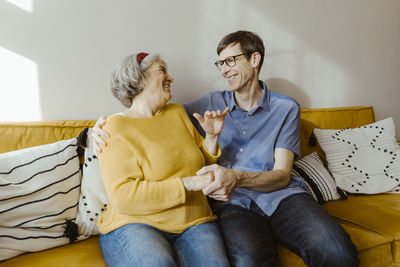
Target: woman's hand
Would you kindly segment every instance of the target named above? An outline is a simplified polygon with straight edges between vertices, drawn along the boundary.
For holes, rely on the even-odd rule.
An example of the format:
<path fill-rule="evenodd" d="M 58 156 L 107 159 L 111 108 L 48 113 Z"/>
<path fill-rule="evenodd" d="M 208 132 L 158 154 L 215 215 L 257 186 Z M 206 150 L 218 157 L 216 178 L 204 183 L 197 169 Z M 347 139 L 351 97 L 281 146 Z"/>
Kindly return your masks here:
<path fill-rule="evenodd" d="M 226 108 L 222 113 L 221 110 L 213 111 L 207 111 L 204 113 L 204 117 L 203 117 L 198 113 L 194 113 L 193 115 L 198 121 L 203 129 L 206 133 L 207 134 L 211 136 L 217 136 L 221 133 L 223 126 L 225 117 L 228 112 L 229 108 L 227 106 Z"/>
<path fill-rule="evenodd" d="M 213 177 L 212 172 L 208 172 L 210 173 L 205 173 L 201 175 L 199 175 L 183 178 L 182 181 L 187 192 L 188 191 L 197 191 L 201 190 L 206 186 L 210 184 L 213 180 Z"/>
<path fill-rule="evenodd" d="M 106 146 L 106 142 L 104 138 L 109 138 L 109 134 L 102 129 L 102 128 L 105 124 L 107 119 L 107 117 L 103 116 L 101 116 L 97 121 L 91 132 L 93 148 L 93 153 L 97 156 L 102 150 L 101 148 Z"/>

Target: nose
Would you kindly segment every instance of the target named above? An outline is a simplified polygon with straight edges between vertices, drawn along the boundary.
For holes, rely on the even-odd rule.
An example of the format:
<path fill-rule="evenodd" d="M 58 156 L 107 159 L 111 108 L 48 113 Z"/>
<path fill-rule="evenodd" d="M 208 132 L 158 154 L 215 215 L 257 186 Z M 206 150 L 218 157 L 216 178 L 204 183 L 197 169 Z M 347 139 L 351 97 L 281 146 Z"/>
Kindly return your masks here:
<path fill-rule="evenodd" d="M 167 82 L 168 80 L 171 84 L 174 80 L 174 78 L 172 76 L 168 74 L 167 78 Z"/>

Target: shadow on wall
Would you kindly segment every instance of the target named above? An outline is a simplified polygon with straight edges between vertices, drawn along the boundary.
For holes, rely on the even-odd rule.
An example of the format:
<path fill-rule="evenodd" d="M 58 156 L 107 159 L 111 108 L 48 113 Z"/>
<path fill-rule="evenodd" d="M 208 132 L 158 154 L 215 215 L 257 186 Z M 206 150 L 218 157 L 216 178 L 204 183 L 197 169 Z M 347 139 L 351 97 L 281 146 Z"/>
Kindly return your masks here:
<path fill-rule="evenodd" d="M 301 88 L 299 87 L 295 84 L 288 80 L 280 78 L 270 78 L 265 81 L 265 84 L 266 82 L 268 88 L 273 91 L 284 94 L 293 98 L 299 103 L 301 108 L 309 108 L 311 103 L 311 99 L 307 93 Z"/>
<path fill-rule="evenodd" d="M 374 105 L 379 116 L 393 116 L 399 125 L 398 99 L 399 67 L 398 47 L 400 43 L 397 10 L 400 5 L 398 0 L 378 1 L 371 0 L 333 1 L 305 0 L 300 2 L 292 1 L 231 0 L 227 6 L 226 1 L 139 1 L 73 0 L 47 1 L 31 0 L 32 10 L 22 10 L 11 2 L 24 2 L 20 0 L 8 0 L 0 2 L 0 47 L 29 60 L 37 73 L 38 105 L 44 119 L 88 119 L 122 110 L 121 104 L 113 98 L 108 88 L 108 80 L 112 69 L 124 56 L 137 51 L 156 51 L 165 58 L 176 81 L 174 85 L 174 98 L 179 103 L 184 103 L 215 89 L 227 89 L 226 83 L 212 64 L 216 59 L 215 48 L 221 37 L 230 32 L 240 29 L 255 31 L 263 38 L 266 45 L 268 61 L 261 78 L 274 77 L 268 80 L 271 89 L 293 96 L 303 107 L 363 105 Z M 24 70 L 15 68 L 19 78 Z M 30 101 L 35 100 L 22 93 L 18 92 Z"/>

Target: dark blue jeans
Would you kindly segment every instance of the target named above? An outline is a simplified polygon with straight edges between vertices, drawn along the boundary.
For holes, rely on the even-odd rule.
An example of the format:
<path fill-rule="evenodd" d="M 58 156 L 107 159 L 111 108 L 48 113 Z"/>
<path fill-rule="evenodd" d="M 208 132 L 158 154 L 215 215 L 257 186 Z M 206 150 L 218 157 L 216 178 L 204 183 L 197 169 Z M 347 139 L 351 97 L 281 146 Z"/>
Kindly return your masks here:
<path fill-rule="evenodd" d="M 229 266 L 223 242 L 216 222 L 209 222 L 198 225 L 194 225 L 181 234 L 168 233 L 160 231 L 149 225 L 137 223 L 125 225 L 107 234 L 100 236 L 100 247 L 107 266 L 114 267 L 126 267 L 130 266 L 151 267 L 155 266 L 160 267 L 191 266 L 189 267 Z"/>
<path fill-rule="evenodd" d="M 218 202 L 214 203 L 214 211 L 218 217 L 218 221 L 227 249 L 228 256 L 232 265 L 245 267 L 256 266 L 279 266 L 278 256 L 275 250 L 275 242 L 280 243 L 301 257 L 306 264 L 310 266 L 333 267 L 358 266 L 359 262 L 357 250 L 349 236 L 339 224 L 318 204 L 313 200 L 309 194 L 303 193 L 289 196 L 282 201 L 275 212 L 271 217 L 266 215 L 253 202 L 250 210 L 235 205 Z"/>

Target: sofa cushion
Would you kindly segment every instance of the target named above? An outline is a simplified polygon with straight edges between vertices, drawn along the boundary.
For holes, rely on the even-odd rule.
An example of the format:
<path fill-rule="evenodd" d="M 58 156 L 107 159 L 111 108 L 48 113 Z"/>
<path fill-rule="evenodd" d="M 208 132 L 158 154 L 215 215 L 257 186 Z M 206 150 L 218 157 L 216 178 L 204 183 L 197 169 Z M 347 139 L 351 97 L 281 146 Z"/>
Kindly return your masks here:
<path fill-rule="evenodd" d="M 108 203 L 107 195 L 101 174 L 98 158 L 94 154 L 91 133 L 92 128 L 90 128 L 87 133 L 86 146 L 84 157 L 84 162 L 82 172 L 82 180 L 78 211 L 76 222 L 78 225 L 79 233 L 85 235 L 95 235 L 100 234 L 97 225 L 98 220 L 105 209 Z"/>
<path fill-rule="evenodd" d="M 292 175 L 297 176 L 304 178 L 308 190 L 316 201 L 321 204 L 327 201 L 340 199 L 341 195 L 339 194 L 338 189 L 333 178 L 323 164 L 317 153 L 313 152 L 299 160 L 295 161 L 293 165 L 292 171 Z"/>
<path fill-rule="evenodd" d="M 386 194 L 368 195 L 360 195 L 356 196 L 350 195 L 346 201 L 341 201 L 341 200 L 329 202 L 324 204 L 324 208 L 333 216 L 340 219 L 363 227 L 370 230 L 390 236 L 395 239 L 400 240 L 400 195 L 387 193 Z"/>
<path fill-rule="evenodd" d="M 328 167 L 335 179 L 337 186 L 348 192 L 355 193 L 363 193 L 372 194 L 388 192 L 392 190 L 400 184 L 400 147 L 395 138 L 395 126 L 392 118 L 388 118 L 383 120 L 357 128 L 349 129 L 330 130 L 322 129 L 313 129 L 319 143 L 324 151 L 328 162 Z"/>
<path fill-rule="evenodd" d="M 0 267 L 19 267 L 23 266 L 38 267 L 73 267 L 77 266 L 100 267 L 107 267 L 103 259 L 99 246 L 99 236 L 94 236 L 89 239 L 72 244 L 70 244 L 38 252 L 24 254 L 3 262 L 0 262 Z"/>
<path fill-rule="evenodd" d="M 25 252 L 37 251 L 65 244 L 76 239 L 73 229 L 73 222 L 76 216 L 81 176 L 77 149 L 79 145 L 77 138 L 66 140 L 54 143 L 0 154 L 0 260 L 10 258 Z"/>
<path fill-rule="evenodd" d="M 349 222 L 338 219 L 339 222 L 346 232 L 349 234 L 359 253 L 360 267 L 393 266 L 391 265 L 400 262 L 393 260 L 392 254 L 393 238 L 385 234 L 379 233 L 351 223 Z M 306 266 L 300 257 L 281 245 L 277 245 L 277 250 L 279 254 L 280 265 L 283 267 L 302 266 Z"/>
<path fill-rule="evenodd" d="M 324 204 L 324 208 L 333 216 L 338 219 L 350 224 L 350 223 L 364 229 L 380 234 L 389 238 L 392 240 L 389 246 L 393 261 L 398 264 L 400 264 L 400 195 L 387 193 L 385 194 L 369 195 L 349 196 L 346 201 L 339 200 L 337 201 L 332 201 Z M 354 234 L 354 236 L 360 237 L 358 234 Z"/>

